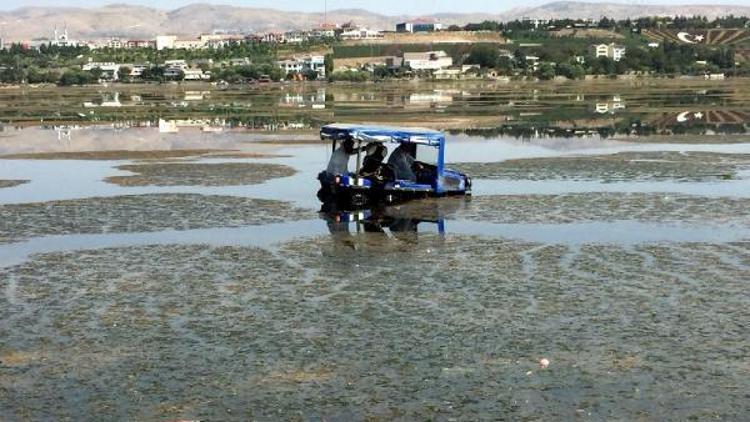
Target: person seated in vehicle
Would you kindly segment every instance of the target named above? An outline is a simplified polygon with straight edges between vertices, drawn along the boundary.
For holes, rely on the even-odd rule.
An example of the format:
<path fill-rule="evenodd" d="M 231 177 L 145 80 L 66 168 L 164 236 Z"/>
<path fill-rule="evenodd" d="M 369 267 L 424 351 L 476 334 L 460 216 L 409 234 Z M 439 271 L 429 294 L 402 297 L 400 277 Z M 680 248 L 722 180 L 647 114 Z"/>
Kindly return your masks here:
<path fill-rule="evenodd" d="M 358 148 L 360 149 L 354 147 L 354 141 L 351 137 L 347 137 L 341 144 L 332 154 L 325 173 L 330 177 L 338 175 L 345 175 L 349 173 L 348 167 L 350 156 L 351 156 L 365 149 L 366 147 Z"/>
<path fill-rule="evenodd" d="M 415 144 L 402 143 L 392 152 L 388 160 L 388 165 L 394 172 L 395 179 L 400 180 L 404 180 L 414 182 L 418 180 L 413 168 L 415 164 L 416 146 Z"/>
<path fill-rule="evenodd" d="M 388 177 L 389 170 L 384 166 L 382 164 L 387 154 L 387 148 L 380 143 L 374 143 L 367 146 L 367 154 L 364 159 L 359 174 L 360 176 L 369 178 L 376 183 L 383 183 Z"/>

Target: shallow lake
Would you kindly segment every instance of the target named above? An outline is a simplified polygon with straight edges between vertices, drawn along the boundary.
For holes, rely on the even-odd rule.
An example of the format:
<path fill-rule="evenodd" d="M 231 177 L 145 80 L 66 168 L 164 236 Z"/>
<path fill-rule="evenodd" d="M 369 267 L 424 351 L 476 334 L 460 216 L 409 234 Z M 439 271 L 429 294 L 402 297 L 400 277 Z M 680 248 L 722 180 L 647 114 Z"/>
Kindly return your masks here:
<path fill-rule="evenodd" d="M 0 420 L 71 419 L 325 420 L 634 419 L 746 419 L 750 413 L 746 392 L 750 390 L 750 297 L 746 292 L 750 279 L 750 84 L 740 80 L 723 84 L 698 82 L 561 84 L 398 84 L 379 86 L 286 86 L 221 91 L 181 86 L 54 90 L 52 97 L 30 88 L 0 92 L 0 117 L 5 122 L 0 139 Z M 428 126 L 447 130 L 447 162 L 474 177 L 473 195 L 350 212 L 321 212 L 316 175 L 326 166 L 331 146 L 317 140 L 317 127 L 333 120 Z"/>

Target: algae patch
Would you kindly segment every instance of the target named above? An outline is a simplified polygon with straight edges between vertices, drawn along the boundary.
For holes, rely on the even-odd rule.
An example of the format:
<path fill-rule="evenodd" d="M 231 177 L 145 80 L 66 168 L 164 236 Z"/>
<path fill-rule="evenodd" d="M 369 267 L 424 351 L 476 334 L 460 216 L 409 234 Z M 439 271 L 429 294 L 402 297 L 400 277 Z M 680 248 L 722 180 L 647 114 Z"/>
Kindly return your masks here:
<path fill-rule="evenodd" d="M 5 188 L 9 188 L 21 185 L 29 182 L 29 180 L 14 180 L 0 179 L 0 189 Z"/>
<path fill-rule="evenodd" d="M 572 419 L 579 408 L 599 419 L 613 414 L 626 419 L 739 418 L 749 410 L 745 394 L 750 388 L 746 358 L 750 352 L 746 331 L 750 303 L 746 293 L 750 263 L 750 244 L 652 244 L 627 247 L 594 245 L 576 247 L 461 236 L 420 236 L 414 244 L 375 234 L 364 234 L 359 248 L 351 248 L 332 236 L 289 242 L 276 253 L 255 248 L 163 245 L 119 248 L 38 255 L 24 264 L 0 270 L 0 356 L 9 362 L 0 369 L 0 417 L 14 420 L 22 416 L 32 419 L 230 419 L 491 419 L 503 414 L 509 419 Z M 539 370 L 540 356 L 552 362 L 547 369 Z"/>
<path fill-rule="evenodd" d="M 502 162 L 484 163 L 457 163 L 455 167 L 477 179 L 538 180 L 578 180 L 612 182 L 625 181 L 650 181 L 665 180 L 688 181 L 704 181 L 727 180 L 736 178 L 738 170 L 750 167 L 750 154 L 728 154 L 708 152 L 623 152 L 609 155 L 571 156 L 511 160 Z"/>
<path fill-rule="evenodd" d="M 70 234 L 88 234 L 130 232 L 150 232 L 168 230 L 186 230 L 216 227 L 231 227 L 277 223 L 314 217 L 315 214 L 280 201 L 227 196 L 188 194 L 150 194 L 95 198 L 90 198 L 34 203 L 0 205 L 0 239 L 20 239 L 40 236 Z"/>
<path fill-rule="evenodd" d="M 126 176 L 114 176 L 106 178 L 106 182 L 124 186 L 226 186 L 260 184 L 272 179 L 293 176 L 297 172 L 292 168 L 284 165 L 263 163 L 155 163 L 153 164 L 131 164 L 119 166 L 116 169 L 133 172 L 137 174 Z"/>
<path fill-rule="evenodd" d="M 730 223 L 747 224 L 750 220 L 750 199 L 742 198 L 696 196 L 666 193 L 662 194 L 634 193 L 605 193 L 594 193 L 554 195 L 510 195 L 476 196 L 449 216 L 453 218 L 496 223 L 529 223 L 554 224 L 595 221 L 610 221 L 677 222 L 688 222 L 712 225 Z"/>
<path fill-rule="evenodd" d="M 721 225 L 728 224 L 747 225 L 750 221 L 750 198 L 712 197 L 667 193 L 640 193 L 592 192 L 555 195 L 482 195 L 465 198 L 454 197 L 413 201 L 385 208 L 380 212 L 385 216 L 404 219 L 435 221 L 439 219 L 462 220 L 500 224 L 561 224 L 583 222 L 602 222 L 631 221 L 661 223 L 684 222 L 705 225 Z"/>
<path fill-rule="evenodd" d="M 108 150 L 86 151 L 67 151 L 24 153 L 10 154 L 0 156 L 0 159 L 51 160 L 157 160 L 175 158 L 188 158 L 192 157 L 215 158 L 277 158 L 281 155 L 275 155 L 236 150 L 216 149 L 176 149 L 174 150 Z"/>

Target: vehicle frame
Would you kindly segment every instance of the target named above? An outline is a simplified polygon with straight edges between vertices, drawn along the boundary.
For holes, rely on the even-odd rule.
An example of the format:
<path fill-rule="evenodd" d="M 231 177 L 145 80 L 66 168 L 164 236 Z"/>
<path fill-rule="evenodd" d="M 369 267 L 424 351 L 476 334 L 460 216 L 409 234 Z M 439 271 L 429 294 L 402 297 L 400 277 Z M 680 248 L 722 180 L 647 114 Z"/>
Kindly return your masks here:
<path fill-rule="evenodd" d="M 444 133 L 427 129 L 405 128 L 393 128 L 373 126 L 338 124 L 324 125 L 320 131 L 321 140 L 331 140 L 331 153 L 336 150 L 340 142 L 350 138 L 354 141 L 356 150 L 356 166 L 353 173 L 332 175 L 325 172 L 318 174 L 321 185 L 319 197 L 323 202 L 334 201 L 344 204 L 358 206 L 377 203 L 395 203 L 413 199 L 454 195 L 471 195 L 471 179 L 462 173 L 445 168 L 445 154 L 446 142 Z M 391 144 L 414 144 L 418 148 L 435 148 L 437 153 L 435 163 L 425 163 L 434 168 L 434 178 L 427 183 L 420 181 L 394 180 L 379 184 L 368 178 L 360 175 L 362 164 L 362 147 L 370 143 Z"/>

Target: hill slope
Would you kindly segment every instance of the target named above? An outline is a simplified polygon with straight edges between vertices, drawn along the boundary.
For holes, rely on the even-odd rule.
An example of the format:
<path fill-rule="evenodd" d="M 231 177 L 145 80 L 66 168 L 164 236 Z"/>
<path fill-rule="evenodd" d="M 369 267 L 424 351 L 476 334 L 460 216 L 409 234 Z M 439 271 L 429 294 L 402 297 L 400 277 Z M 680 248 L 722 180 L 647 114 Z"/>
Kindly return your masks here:
<path fill-rule="evenodd" d="M 559 1 L 532 8 L 516 9 L 502 14 L 503 20 L 511 20 L 525 17 L 545 19 L 554 18 L 577 18 L 598 19 L 603 16 L 618 19 L 622 19 L 649 16 L 685 16 L 698 15 L 713 18 L 724 16 L 731 14 L 738 16 L 750 16 L 750 6 L 718 5 L 660 5 L 613 3 L 592 3 L 572 1 Z"/>

